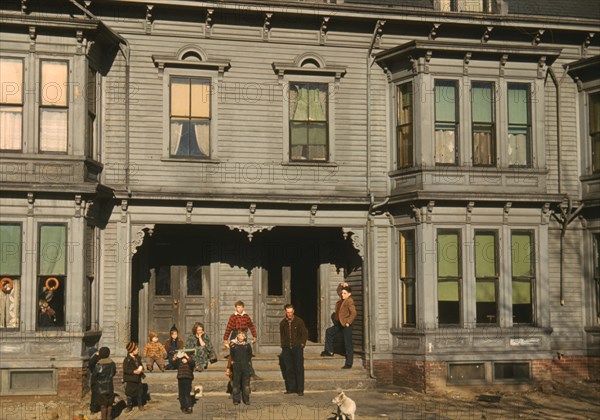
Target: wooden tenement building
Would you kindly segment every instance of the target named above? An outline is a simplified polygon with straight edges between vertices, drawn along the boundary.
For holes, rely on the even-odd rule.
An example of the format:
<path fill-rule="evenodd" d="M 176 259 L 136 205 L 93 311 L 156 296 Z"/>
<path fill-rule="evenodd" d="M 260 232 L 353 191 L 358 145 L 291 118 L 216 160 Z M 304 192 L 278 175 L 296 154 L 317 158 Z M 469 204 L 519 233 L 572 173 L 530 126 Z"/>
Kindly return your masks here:
<path fill-rule="evenodd" d="M 359 315 L 353 330 L 356 362 L 380 384 L 397 384 L 424 390 L 462 384 L 510 384 L 600 377 L 600 358 L 600 211 L 600 6 L 596 1 L 438 0 L 218 1 L 140 0 L 5 0 L 0 3 L 0 281 L 0 394 L 79 395 L 85 391 L 88 348 L 108 345 L 118 360 L 130 339 L 144 343 L 150 329 L 165 338 L 173 323 L 186 335 L 195 321 L 202 321 L 214 341 L 219 341 L 235 300 L 242 299 L 258 328 L 257 353 L 276 353 L 283 303 L 292 302 L 308 326 L 310 343 L 322 344 L 337 297 L 335 287 L 343 279 L 351 285 Z"/>

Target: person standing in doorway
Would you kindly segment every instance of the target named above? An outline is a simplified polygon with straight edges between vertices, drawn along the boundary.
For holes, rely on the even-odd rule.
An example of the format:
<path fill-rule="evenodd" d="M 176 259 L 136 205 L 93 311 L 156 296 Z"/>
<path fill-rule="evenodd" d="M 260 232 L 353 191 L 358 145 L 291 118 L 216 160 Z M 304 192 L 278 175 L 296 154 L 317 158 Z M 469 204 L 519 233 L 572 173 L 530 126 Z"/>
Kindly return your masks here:
<path fill-rule="evenodd" d="M 303 320 L 295 314 L 294 306 L 291 304 L 284 305 L 285 317 L 280 323 L 280 336 L 282 352 L 281 356 L 284 368 L 283 370 L 286 390 L 285 394 L 297 393 L 300 397 L 304 395 L 304 358 L 303 353 L 308 337 L 308 331 Z"/>
<path fill-rule="evenodd" d="M 353 362 L 352 326 L 357 314 L 354 302 L 351 296 L 352 292 L 350 286 L 341 288 L 341 299 L 336 303 L 335 318 L 335 324 L 331 327 L 327 328 L 326 333 L 325 348 L 320 356 L 333 356 L 333 341 L 334 337 L 338 331 L 342 330 L 344 341 L 346 356 L 345 364 L 342 369 L 348 369 L 352 368 Z"/>

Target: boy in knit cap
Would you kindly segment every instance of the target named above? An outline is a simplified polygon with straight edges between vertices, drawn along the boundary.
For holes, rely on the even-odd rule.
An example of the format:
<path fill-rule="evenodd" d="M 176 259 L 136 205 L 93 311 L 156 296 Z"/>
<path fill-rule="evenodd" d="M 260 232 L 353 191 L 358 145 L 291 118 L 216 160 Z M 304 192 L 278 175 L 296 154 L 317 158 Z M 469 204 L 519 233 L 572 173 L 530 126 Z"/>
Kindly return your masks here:
<path fill-rule="evenodd" d="M 145 376 L 143 372 L 144 369 L 141 358 L 139 355 L 139 348 L 135 341 L 130 341 L 126 348 L 128 353 L 123 362 L 123 381 L 125 384 L 125 392 L 127 399 L 127 405 L 126 412 L 131 412 L 133 405 L 133 400 L 135 400 L 138 406 L 139 410 L 144 410 L 143 405 L 143 389 L 142 378 Z"/>
<path fill-rule="evenodd" d="M 230 355 L 232 363 L 231 373 L 232 383 L 232 398 L 235 405 L 240 404 L 241 400 L 246 405 L 250 404 L 249 398 L 250 394 L 250 384 L 252 352 L 251 346 L 246 340 L 246 332 L 240 329 L 237 332 L 236 338 L 229 343 Z"/>
<path fill-rule="evenodd" d="M 174 370 L 175 368 L 173 361 L 176 354 L 177 354 L 177 350 L 184 348 L 184 344 L 183 340 L 179 338 L 178 334 L 178 330 L 174 324 L 170 330 L 170 338 L 166 340 L 164 346 L 167 352 L 167 361 L 166 370 Z"/>
<path fill-rule="evenodd" d="M 144 349 L 144 355 L 146 358 L 146 366 L 148 371 L 151 372 L 153 368 L 154 363 L 157 364 L 161 372 L 163 372 L 165 368 L 165 357 L 167 356 L 167 352 L 162 344 L 158 342 L 158 337 L 156 333 L 151 331 L 148 336 L 148 341 Z"/>

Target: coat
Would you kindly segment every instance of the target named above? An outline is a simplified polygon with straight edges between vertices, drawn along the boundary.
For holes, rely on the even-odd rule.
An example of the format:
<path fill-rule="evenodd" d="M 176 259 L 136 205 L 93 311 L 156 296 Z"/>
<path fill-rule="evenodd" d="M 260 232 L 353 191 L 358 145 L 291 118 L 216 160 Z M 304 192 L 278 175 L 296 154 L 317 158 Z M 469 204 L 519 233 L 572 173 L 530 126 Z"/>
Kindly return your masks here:
<path fill-rule="evenodd" d="M 140 356 L 138 355 L 134 357 L 128 354 L 123 362 L 123 382 L 141 383 L 144 374 L 137 375 L 133 373 L 142 363 Z"/>
<path fill-rule="evenodd" d="M 300 317 L 294 315 L 294 317 L 290 324 L 286 316 L 280 323 L 280 342 L 282 348 L 292 348 L 300 346 L 304 348 L 308 337 L 308 332 L 304 322 Z"/>
<path fill-rule="evenodd" d="M 170 337 L 164 342 L 164 347 L 168 354 L 171 356 L 179 349 L 183 349 L 184 347 L 184 343 L 182 339 L 178 337 L 176 340 L 176 344 L 174 349 L 171 348 L 172 339 Z"/>
<path fill-rule="evenodd" d="M 193 358 L 190 358 L 187 363 L 182 363 L 182 358 L 176 358 L 173 363 L 177 370 L 177 379 L 187 379 L 194 380 L 194 373 L 195 363 Z"/>
<path fill-rule="evenodd" d="M 167 354 L 164 346 L 159 342 L 149 341 L 146 345 L 144 349 L 144 356 L 148 357 L 152 357 L 154 359 L 162 359 L 166 358 Z"/>
<path fill-rule="evenodd" d="M 91 372 L 91 405 L 96 411 L 100 405 L 112 405 L 114 398 L 114 391 L 113 378 L 116 373 L 116 365 L 110 358 L 100 359 L 96 354 L 90 359 L 88 367 Z"/>
<path fill-rule="evenodd" d="M 195 348 L 196 352 L 193 357 L 197 369 L 203 370 L 207 368 L 210 360 L 212 364 L 217 358 L 217 356 L 211 341 L 206 332 L 202 336 L 203 341 L 205 342 L 205 346 L 200 346 L 198 338 L 194 335 L 190 335 L 186 340 L 185 344 L 185 348 Z"/>
<path fill-rule="evenodd" d="M 338 301 L 339 307 L 336 303 L 336 311 L 339 322 L 344 328 L 347 324 L 352 325 L 355 319 L 357 314 L 354 302 L 352 298 L 348 296 L 348 298 L 344 300 Z"/>

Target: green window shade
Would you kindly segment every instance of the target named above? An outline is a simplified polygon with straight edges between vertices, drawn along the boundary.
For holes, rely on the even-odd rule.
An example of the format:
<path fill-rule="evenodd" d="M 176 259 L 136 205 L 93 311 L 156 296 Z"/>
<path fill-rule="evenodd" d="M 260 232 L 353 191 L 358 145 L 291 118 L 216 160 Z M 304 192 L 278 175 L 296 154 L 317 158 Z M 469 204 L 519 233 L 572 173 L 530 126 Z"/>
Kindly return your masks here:
<path fill-rule="evenodd" d="M 39 275 L 66 275 L 66 230 L 65 226 L 45 225 L 40 227 L 40 235 L 38 255 L 39 255 Z"/>
<path fill-rule="evenodd" d="M 532 239 L 530 233 L 513 233 L 511 238 L 512 260 L 512 277 L 529 277 L 533 276 L 533 268 L 531 259 L 532 249 Z"/>
<path fill-rule="evenodd" d="M 590 100 L 590 133 L 596 133 L 600 132 L 600 93 L 596 93 L 589 96 Z"/>
<path fill-rule="evenodd" d="M 508 104 L 509 124 L 526 125 L 528 124 L 528 119 L 529 115 L 528 110 L 529 104 L 528 85 L 522 84 L 508 84 Z"/>
<path fill-rule="evenodd" d="M 494 100 L 493 85 L 492 83 L 478 83 L 473 85 L 471 90 L 472 98 L 472 117 L 474 123 L 492 123 L 493 119 L 493 107 L 492 105 Z"/>
<path fill-rule="evenodd" d="M 309 130 L 308 134 L 309 134 L 308 140 L 310 145 L 326 145 L 327 141 L 327 125 L 324 123 L 315 123 L 309 125 Z"/>
<path fill-rule="evenodd" d="M 438 236 L 437 250 L 438 264 L 438 277 L 458 277 L 460 272 L 459 267 L 459 252 L 458 233 L 440 233 Z"/>
<path fill-rule="evenodd" d="M 0 229 L 0 274 L 5 275 L 12 275 L 16 276 L 21 274 L 21 225 L 1 224 Z"/>
<path fill-rule="evenodd" d="M 303 145 L 307 143 L 308 133 L 308 127 L 306 123 L 301 123 L 291 122 L 291 145 Z"/>
<path fill-rule="evenodd" d="M 438 301 L 444 301 L 459 302 L 459 291 L 458 282 L 454 281 L 439 281 L 438 284 Z"/>
<path fill-rule="evenodd" d="M 435 96 L 436 102 L 435 111 L 436 121 L 441 122 L 456 122 L 456 85 L 454 82 L 442 81 L 438 81 L 435 85 Z"/>
<path fill-rule="evenodd" d="M 492 233 L 477 233 L 475 237 L 475 260 L 476 278 L 496 277 L 496 246 L 495 235 Z"/>
<path fill-rule="evenodd" d="M 400 232 L 400 274 L 401 278 L 415 278 L 415 255 L 414 232 L 412 231 Z"/>
<path fill-rule="evenodd" d="M 495 282 L 476 282 L 476 302 L 496 302 Z"/>
<path fill-rule="evenodd" d="M 531 304 L 531 281 L 512 281 L 512 301 L 513 305 L 520 304 Z"/>

